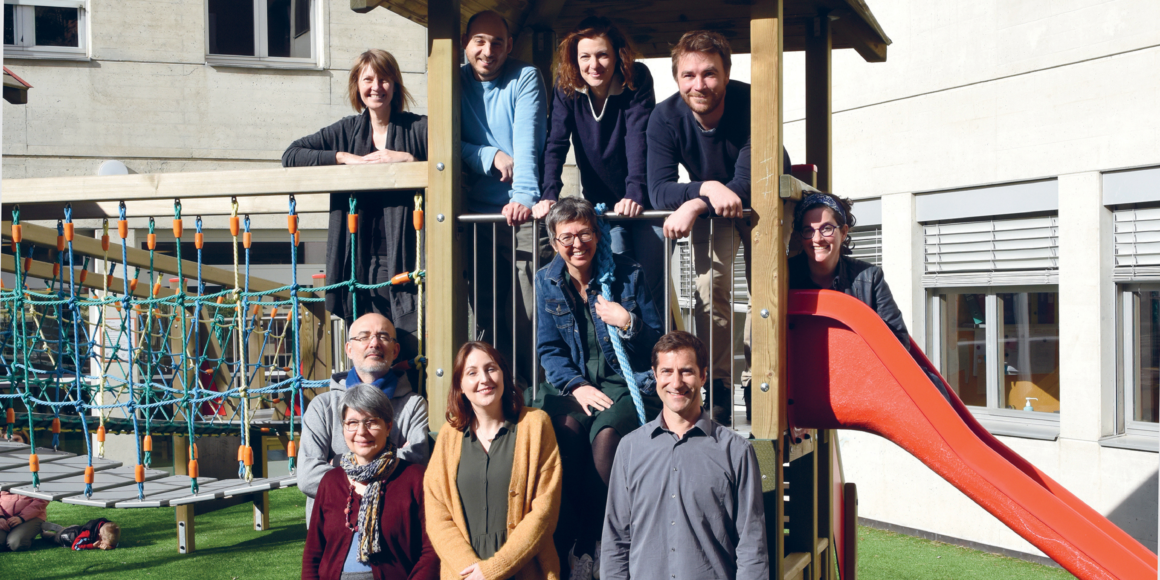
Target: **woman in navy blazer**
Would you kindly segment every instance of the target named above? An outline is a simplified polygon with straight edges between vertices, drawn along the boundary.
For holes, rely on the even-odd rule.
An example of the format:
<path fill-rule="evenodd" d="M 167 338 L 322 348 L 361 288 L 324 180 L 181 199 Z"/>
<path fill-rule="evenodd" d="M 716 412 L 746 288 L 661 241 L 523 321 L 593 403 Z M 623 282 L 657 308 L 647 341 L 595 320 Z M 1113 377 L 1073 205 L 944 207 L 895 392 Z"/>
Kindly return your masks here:
<path fill-rule="evenodd" d="M 550 115 L 550 126 L 544 154 L 544 174 L 541 200 L 533 209 L 533 216 L 541 220 L 559 197 L 563 184 L 561 174 L 571 145 L 580 176 L 582 195 L 594 205 L 602 203 L 618 214 L 634 217 L 651 208 L 647 191 L 646 158 L 646 135 L 648 119 L 655 105 L 653 81 L 647 67 L 636 61 L 637 55 L 619 29 L 606 17 L 588 17 L 560 42 L 557 57 L 557 73 Z M 610 240 L 613 252 L 631 257 L 644 267 L 647 287 L 657 304 L 663 302 L 663 262 L 655 259 L 663 250 L 663 233 L 661 227 L 644 221 L 620 222 L 613 226 Z"/>

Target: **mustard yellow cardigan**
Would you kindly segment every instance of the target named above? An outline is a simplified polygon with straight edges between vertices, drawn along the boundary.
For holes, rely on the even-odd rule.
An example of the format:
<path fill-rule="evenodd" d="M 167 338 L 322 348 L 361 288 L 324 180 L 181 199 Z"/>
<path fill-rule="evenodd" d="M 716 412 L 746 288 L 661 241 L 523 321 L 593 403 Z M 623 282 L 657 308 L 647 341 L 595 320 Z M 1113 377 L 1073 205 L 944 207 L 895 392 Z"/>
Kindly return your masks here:
<path fill-rule="evenodd" d="M 460 580 L 459 572 L 477 562 L 481 562 L 481 570 L 487 580 L 503 580 L 514 576 L 515 580 L 559 580 L 560 564 L 552 539 L 557 522 L 561 498 L 562 468 L 554 431 L 547 413 L 533 408 L 524 408 L 518 419 L 507 516 L 508 534 L 506 542 L 494 556 L 482 562 L 472 548 L 456 482 L 464 434 L 445 423 L 440 431 L 424 478 L 426 531 L 441 561 L 441 579 Z"/>

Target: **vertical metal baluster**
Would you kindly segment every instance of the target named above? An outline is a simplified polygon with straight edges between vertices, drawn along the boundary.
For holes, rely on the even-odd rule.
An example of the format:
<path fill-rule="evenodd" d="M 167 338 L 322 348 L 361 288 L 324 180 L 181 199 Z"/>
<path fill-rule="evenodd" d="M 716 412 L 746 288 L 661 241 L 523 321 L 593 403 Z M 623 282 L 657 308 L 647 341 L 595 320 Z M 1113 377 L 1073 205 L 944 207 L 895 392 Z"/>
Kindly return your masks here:
<path fill-rule="evenodd" d="M 511 270 L 511 282 L 513 311 L 512 316 L 512 356 L 511 367 L 513 374 L 513 384 L 515 384 L 518 376 L 518 352 L 517 341 L 518 333 L 517 322 L 519 318 L 518 311 L 518 296 L 521 294 L 517 284 L 517 230 L 518 226 L 514 225 L 510 227 L 511 231 L 511 258 L 510 262 Z"/>
<path fill-rule="evenodd" d="M 731 428 L 736 429 L 735 404 L 735 383 L 733 379 L 736 364 L 735 359 L 735 333 L 734 322 L 736 313 L 735 308 L 735 300 L 736 282 L 735 278 L 737 247 L 736 221 L 730 221 L 730 235 L 731 241 L 730 246 L 731 266 L 729 270 L 730 296 L 728 317 L 729 339 L 729 393 L 728 404 Z"/>
<path fill-rule="evenodd" d="M 534 306 L 532 311 L 533 335 L 533 339 L 531 347 L 531 363 L 532 371 L 531 376 L 533 396 L 533 401 L 537 395 L 538 383 L 538 359 L 537 355 L 538 337 L 538 306 Z M 540 268 L 539 261 L 539 245 L 540 221 L 537 219 L 533 219 L 533 265 L 532 269 L 533 279 L 533 304 L 538 305 L 538 297 L 535 293 L 534 278 Z"/>
<path fill-rule="evenodd" d="M 479 318 L 480 314 L 478 304 L 478 227 L 479 223 L 473 223 L 472 226 L 473 247 L 472 245 L 473 272 L 472 283 L 472 333 L 468 340 L 475 341 L 479 335 Z"/>
<path fill-rule="evenodd" d="M 668 237 L 664 237 L 663 242 L 664 246 L 663 273 L 664 282 L 663 285 L 664 289 L 663 304 L 664 308 L 663 313 L 664 327 L 666 334 L 672 330 L 671 303 L 671 296 L 675 288 L 672 278 L 671 271 L 672 247 L 672 242 Z"/>
<path fill-rule="evenodd" d="M 715 359 L 714 343 L 715 325 L 714 315 L 715 311 L 715 277 L 714 250 L 715 218 L 709 217 L 709 226 L 708 253 L 710 286 L 708 295 L 709 311 L 708 321 L 709 349 L 709 374 L 708 379 L 709 409 L 711 418 L 714 405 L 714 391 L 713 387 Z"/>
<path fill-rule="evenodd" d="M 498 348 L 498 321 L 497 294 L 496 289 L 498 280 L 497 265 L 498 254 L 497 253 L 498 237 L 497 222 L 492 222 L 492 276 L 491 280 L 492 284 L 492 307 L 491 316 L 493 329 L 493 333 L 488 341 Z"/>

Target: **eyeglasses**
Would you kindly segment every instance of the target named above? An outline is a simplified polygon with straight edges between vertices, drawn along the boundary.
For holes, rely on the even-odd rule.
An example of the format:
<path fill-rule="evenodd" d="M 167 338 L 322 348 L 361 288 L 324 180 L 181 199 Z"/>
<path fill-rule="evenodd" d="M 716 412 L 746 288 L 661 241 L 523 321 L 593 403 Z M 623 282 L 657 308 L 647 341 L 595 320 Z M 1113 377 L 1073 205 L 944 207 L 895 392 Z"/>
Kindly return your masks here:
<path fill-rule="evenodd" d="M 374 334 L 366 333 L 350 337 L 349 340 L 361 343 L 368 343 L 373 338 L 377 338 L 382 344 L 389 344 L 395 341 L 395 338 L 384 332 Z"/>
<path fill-rule="evenodd" d="M 830 224 L 825 224 L 820 228 L 815 230 L 814 228 L 808 227 L 803 228 L 800 232 L 800 238 L 808 240 L 813 239 L 815 232 L 820 232 L 823 237 L 828 238 L 833 238 L 835 231 L 839 229 L 837 226 Z"/>
<path fill-rule="evenodd" d="M 361 421 L 355 420 L 344 421 L 343 426 L 346 432 L 354 433 L 359 431 L 360 426 L 364 428 L 370 433 L 374 434 L 379 432 L 383 429 L 385 425 L 380 419 L 375 418 Z"/>
<path fill-rule="evenodd" d="M 595 235 L 592 231 L 586 230 L 576 235 L 572 234 L 565 234 L 559 237 L 555 238 L 555 241 L 565 246 L 572 246 L 574 242 L 577 238 L 583 243 L 589 243 L 594 239 Z"/>

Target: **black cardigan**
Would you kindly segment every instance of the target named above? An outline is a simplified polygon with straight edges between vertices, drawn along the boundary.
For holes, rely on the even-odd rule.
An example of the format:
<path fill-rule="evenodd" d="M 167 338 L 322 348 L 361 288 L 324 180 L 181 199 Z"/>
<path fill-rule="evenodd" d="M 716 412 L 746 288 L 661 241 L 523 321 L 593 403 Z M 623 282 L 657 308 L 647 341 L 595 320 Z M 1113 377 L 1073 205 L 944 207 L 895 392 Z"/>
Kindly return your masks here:
<path fill-rule="evenodd" d="M 646 165 L 647 159 L 646 131 L 649 117 L 655 105 L 653 82 L 648 67 L 638 62 L 633 65 L 633 91 L 624 86 L 623 93 L 608 96 L 599 121 L 595 118 L 589 96 L 578 92 L 569 97 L 557 86 L 554 91 L 549 130 L 544 154 L 544 181 L 542 185 L 542 199 L 557 200 L 563 185 L 561 177 L 571 139 L 580 176 L 583 196 L 594 204 L 605 203 L 610 207 L 625 197 L 649 208 Z"/>
<path fill-rule="evenodd" d="M 415 270 L 415 237 L 410 217 L 415 195 L 422 190 L 360 192 L 356 195 L 359 214 L 356 278 L 361 284 L 382 281 L 398 273 Z M 313 134 L 294 141 L 282 155 L 282 165 L 286 167 L 335 165 L 337 152 L 365 155 L 376 151 L 368 110 L 360 114 L 349 116 Z M 350 236 L 346 216 L 349 210 L 349 194 L 331 194 L 326 263 L 326 285 L 348 280 L 351 274 Z M 392 113 L 386 140 L 386 149 L 410 153 L 419 161 L 427 161 L 427 117 L 405 112 Z M 397 287 L 386 287 L 376 291 L 377 296 L 389 301 L 390 311 L 380 313 L 392 320 L 401 335 L 415 331 L 417 301 L 413 284 Z M 349 321 L 357 316 L 352 311 L 349 293 L 344 288 L 326 292 L 326 306 L 329 311 Z M 366 312 L 373 302 L 360 293 L 359 314 Z M 372 258 L 377 256 L 381 271 L 371 273 Z M 399 336 L 404 348 L 404 356 L 408 356 L 407 343 L 411 337 Z"/>

